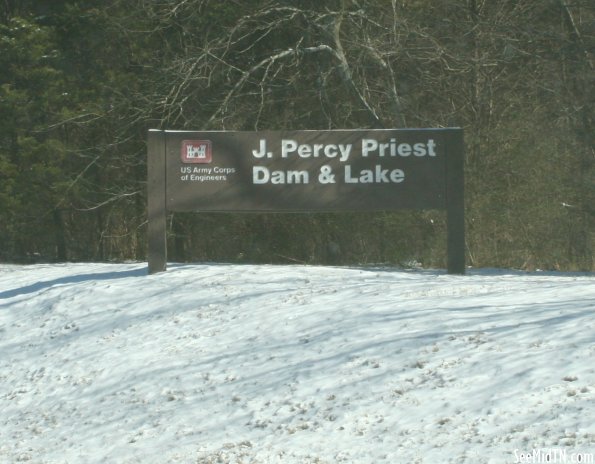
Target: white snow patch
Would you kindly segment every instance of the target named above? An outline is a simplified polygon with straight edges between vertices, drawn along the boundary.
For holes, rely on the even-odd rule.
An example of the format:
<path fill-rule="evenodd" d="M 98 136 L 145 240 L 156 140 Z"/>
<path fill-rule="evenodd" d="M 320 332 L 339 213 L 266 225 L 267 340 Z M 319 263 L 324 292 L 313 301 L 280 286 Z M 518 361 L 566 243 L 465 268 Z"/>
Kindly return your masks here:
<path fill-rule="evenodd" d="M 515 451 L 527 453 L 534 449 L 557 448 L 573 453 L 595 453 L 595 276 L 591 274 L 531 273 L 495 270 L 472 271 L 466 276 L 449 276 L 440 271 L 294 266 L 172 265 L 166 273 L 148 276 L 145 264 L 65 264 L 22 266 L 0 264 L 0 462 L 67 463 L 483 463 L 515 462 Z"/>

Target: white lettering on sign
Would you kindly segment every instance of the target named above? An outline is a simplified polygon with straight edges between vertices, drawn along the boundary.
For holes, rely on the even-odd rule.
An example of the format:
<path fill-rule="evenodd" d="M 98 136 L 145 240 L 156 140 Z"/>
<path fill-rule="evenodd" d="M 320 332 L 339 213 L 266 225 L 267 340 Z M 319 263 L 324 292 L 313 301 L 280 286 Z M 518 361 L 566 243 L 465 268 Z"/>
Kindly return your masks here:
<path fill-rule="evenodd" d="M 289 139 L 283 139 L 281 142 L 281 158 L 288 158 L 291 154 L 296 154 L 302 158 L 318 158 L 323 156 L 329 158 L 339 158 L 342 163 L 348 160 L 352 149 L 352 144 L 299 144 L 297 141 Z"/>
<path fill-rule="evenodd" d="M 253 184 L 265 184 L 269 183 L 274 184 L 309 184 L 309 173 L 304 170 L 290 170 L 286 171 L 278 170 L 270 170 L 266 167 L 262 166 L 253 166 Z"/>
<path fill-rule="evenodd" d="M 405 177 L 404 171 L 400 169 L 392 169 L 394 170 L 383 169 L 381 165 L 376 165 L 374 170 L 367 169 L 363 169 L 354 176 L 350 165 L 345 165 L 345 183 L 351 184 L 355 184 L 359 183 L 363 184 L 370 183 L 400 183 L 404 181 Z"/>
<path fill-rule="evenodd" d="M 394 157 L 398 156 L 405 157 L 411 156 L 422 157 L 426 156 L 435 157 L 436 153 L 435 149 L 436 145 L 433 139 L 429 139 L 426 143 L 421 142 L 413 144 L 405 143 L 397 143 L 396 138 L 391 138 L 389 142 L 382 143 L 375 139 L 362 139 L 362 156 L 367 157 L 370 155 L 375 155 L 381 157 L 389 156 Z"/>
<path fill-rule="evenodd" d="M 201 183 L 206 182 L 227 182 L 230 176 L 236 173 L 236 168 L 232 167 L 225 167 L 215 166 L 213 167 L 185 166 L 180 167 L 180 180 L 186 182 L 188 181 Z"/>
<path fill-rule="evenodd" d="M 396 138 L 392 138 L 388 141 L 381 141 L 371 138 L 363 138 L 361 142 L 361 156 L 365 158 L 373 156 L 381 157 L 437 157 L 435 139 L 429 139 L 425 142 L 409 143 L 404 142 L 398 143 Z M 342 162 L 348 161 L 352 154 L 353 145 L 349 143 L 345 144 L 338 143 L 324 144 L 316 143 L 312 144 L 299 142 L 293 139 L 281 139 L 281 158 L 286 159 L 295 156 L 303 159 L 312 158 L 337 158 Z M 273 152 L 267 150 L 267 139 L 260 139 L 258 149 L 253 149 L 252 154 L 256 159 L 273 158 Z"/>
<path fill-rule="evenodd" d="M 259 139 L 257 148 L 251 150 L 254 158 L 261 159 L 278 157 L 283 160 L 289 160 L 293 166 L 302 159 L 333 159 L 342 163 L 343 174 L 342 181 L 346 184 L 399 184 L 405 182 L 405 171 L 401 169 L 387 168 L 379 163 L 364 169 L 354 167 L 346 162 L 355 157 L 368 158 L 437 158 L 437 144 L 433 138 L 429 138 L 424 141 L 414 142 L 400 142 L 396 137 L 383 139 L 371 138 L 363 138 L 354 143 L 302 143 L 296 138 L 285 138 L 280 140 L 280 151 L 269 151 L 269 141 L 264 138 Z M 279 185 L 292 184 L 308 184 L 310 180 L 309 170 L 274 170 L 269 167 L 261 166 L 254 166 L 252 172 L 252 183 L 256 185 L 273 184 Z M 335 177 L 332 165 L 319 166 L 318 183 L 322 185 L 335 184 L 341 180 L 341 176 Z M 361 150 L 358 152 L 358 146 L 361 142 Z"/>
<path fill-rule="evenodd" d="M 260 139 L 259 148 L 258 150 L 252 150 L 252 155 L 257 158 L 261 158 L 265 157 L 270 158 L 274 157 L 272 152 L 267 152 L 266 147 L 266 139 Z"/>

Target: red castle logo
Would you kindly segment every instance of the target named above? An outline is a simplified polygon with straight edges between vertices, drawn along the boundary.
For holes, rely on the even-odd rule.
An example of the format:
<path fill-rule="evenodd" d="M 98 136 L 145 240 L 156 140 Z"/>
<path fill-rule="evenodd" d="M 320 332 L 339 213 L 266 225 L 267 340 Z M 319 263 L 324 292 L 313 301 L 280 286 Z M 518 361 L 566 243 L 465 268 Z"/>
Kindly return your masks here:
<path fill-rule="evenodd" d="M 182 140 L 181 155 L 181 159 L 183 163 L 212 163 L 212 145 L 210 140 Z"/>

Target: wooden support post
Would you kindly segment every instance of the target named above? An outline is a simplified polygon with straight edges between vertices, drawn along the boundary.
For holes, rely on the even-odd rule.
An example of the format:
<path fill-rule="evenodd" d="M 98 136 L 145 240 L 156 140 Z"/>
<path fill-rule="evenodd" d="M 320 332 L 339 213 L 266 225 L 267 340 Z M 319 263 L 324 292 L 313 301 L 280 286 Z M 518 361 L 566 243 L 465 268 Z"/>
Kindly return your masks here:
<path fill-rule="evenodd" d="M 465 274 L 465 221 L 464 198 L 464 154 L 463 129 L 454 129 L 448 131 L 446 139 L 447 152 L 446 165 L 446 189 L 447 211 L 447 272 L 450 274 Z"/>
<path fill-rule="evenodd" d="M 165 131 L 155 130 L 150 130 L 148 134 L 148 157 L 147 161 L 148 171 L 147 183 L 148 195 L 148 273 L 152 274 L 165 271 L 167 260 L 166 221 L 166 165 L 165 161 L 166 141 Z"/>

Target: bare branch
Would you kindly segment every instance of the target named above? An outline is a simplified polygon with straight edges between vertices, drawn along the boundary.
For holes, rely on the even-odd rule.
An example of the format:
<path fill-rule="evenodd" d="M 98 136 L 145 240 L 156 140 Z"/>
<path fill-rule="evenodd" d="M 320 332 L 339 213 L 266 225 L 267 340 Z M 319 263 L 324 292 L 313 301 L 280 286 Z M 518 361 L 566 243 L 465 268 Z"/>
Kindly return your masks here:
<path fill-rule="evenodd" d="M 566 21 L 571 29 L 585 56 L 587 62 L 591 70 L 595 70 L 595 65 L 593 59 L 589 50 L 585 43 L 582 35 L 578 27 L 573 14 L 568 4 L 563 0 L 559 0 L 564 12 Z"/>

